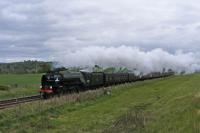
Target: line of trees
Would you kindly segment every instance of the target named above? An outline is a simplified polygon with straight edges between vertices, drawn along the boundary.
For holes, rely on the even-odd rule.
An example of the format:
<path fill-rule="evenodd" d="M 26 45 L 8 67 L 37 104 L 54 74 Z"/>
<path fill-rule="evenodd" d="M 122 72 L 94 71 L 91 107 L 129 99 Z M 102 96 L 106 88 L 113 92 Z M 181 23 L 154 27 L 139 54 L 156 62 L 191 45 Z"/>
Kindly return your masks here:
<path fill-rule="evenodd" d="M 28 60 L 28 61 L 21 62 L 9 63 L 0 63 L 0 74 L 17 74 L 34 73 L 42 73 L 46 72 L 50 70 L 52 66 L 52 62 L 48 62 L 36 61 L 32 61 Z"/>

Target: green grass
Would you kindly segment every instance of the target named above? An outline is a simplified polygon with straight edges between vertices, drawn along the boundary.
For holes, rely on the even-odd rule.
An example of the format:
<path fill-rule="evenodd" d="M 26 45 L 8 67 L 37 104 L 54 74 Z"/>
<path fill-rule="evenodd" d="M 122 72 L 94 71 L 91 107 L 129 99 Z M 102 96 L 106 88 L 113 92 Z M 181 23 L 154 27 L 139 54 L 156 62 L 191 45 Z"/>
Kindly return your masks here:
<path fill-rule="evenodd" d="M 5 99 L 9 98 L 22 96 L 34 94 L 38 93 L 39 88 L 40 84 L 41 74 L 0 74 L 0 99 Z"/>
<path fill-rule="evenodd" d="M 104 89 L 78 94 L 68 97 L 57 98 L 46 101 L 42 101 L 24 105 L 17 106 L 16 108 L 4 110 L 0 111 L 0 131 L 5 132 L 33 132 L 50 133 L 48 132 L 56 133 L 56 132 L 60 133 L 64 132 L 69 133 L 98 133 L 102 132 L 107 133 L 122 133 L 120 132 L 129 133 L 135 132 L 138 133 L 196 133 L 200 132 L 200 74 L 194 74 L 192 75 L 168 77 L 167 79 L 162 79 L 140 82 L 116 86 L 107 88 L 111 93 L 109 96 Z"/>

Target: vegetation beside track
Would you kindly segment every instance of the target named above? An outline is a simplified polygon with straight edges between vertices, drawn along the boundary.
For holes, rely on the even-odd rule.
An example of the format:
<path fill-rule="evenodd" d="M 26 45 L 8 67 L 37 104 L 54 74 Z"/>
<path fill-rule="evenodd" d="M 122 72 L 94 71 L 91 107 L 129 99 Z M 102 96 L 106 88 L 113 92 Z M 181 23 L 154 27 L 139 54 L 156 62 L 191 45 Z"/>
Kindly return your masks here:
<path fill-rule="evenodd" d="M 60 132 L 80 133 L 87 132 L 96 132 L 113 133 L 120 132 L 153 133 L 163 133 L 167 132 L 174 133 L 196 133 L 200 132 L 200 74 L 192 74 L 194 75 L 179 76 L 175 76 L 164 79 L 160 79 L 121 85 L 101 89 L 68 96 L 64 96 L 59 98 L 55 98 L 45 101 L 34 102 L 30 104 L 20 105 L 15 108 L 3 110 L 0 110 L 0 131 L 5 132 L 47 132 L 53 132 L 51 133 Z"/>
<path fill-rule="evenodd" d="M 38 92 L 40 84 L 41 76 L 43 74 L 0 74 L 0 100 L 11 98 L 19 97 L 24 96 L 38 94 Z"/>

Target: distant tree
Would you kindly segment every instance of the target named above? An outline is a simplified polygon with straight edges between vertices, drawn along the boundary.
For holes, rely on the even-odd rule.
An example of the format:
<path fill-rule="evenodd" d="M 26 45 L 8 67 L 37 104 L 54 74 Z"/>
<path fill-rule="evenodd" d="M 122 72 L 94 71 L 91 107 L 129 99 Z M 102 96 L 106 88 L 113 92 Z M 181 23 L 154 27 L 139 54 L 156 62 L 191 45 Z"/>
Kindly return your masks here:
<path fill-rule="evenodd" d="M 93 72 L 102 72 L 103 70 L 103 68 L 98 65 L 95 65 L 93 68 Z"/>
<path fill-rule="evenodd" d="M 115 69 L 117 68 L 111 67 L 104 69 L 104 72 L 109 73 L 113 73 L 117 70 Z"/>
<path fill-rule="evenodd" d="M 37 72 L 43 73 L 51 70 L 51 66 L 47 64 L 41 64 L 40 68 L 41 66 L 41 69 Z"/>
<path fill-rule="evenodd" d="M 121 67 L 120 67 L 118 71 L 119 72 L 126 73 L 130 71 L 128 69 L 124 67 L 125 68 Z"/>
<path fill-rule="evenodd" d="M 67 68 L 63 67 L 58 67 L 60 68 L 56 68 L 52 71 L 64 71 L 69 70 Z"/>
<path fill-rule="evenodd" d="M 173 70 L 172 69 L 168 69 L 168 72 L 173 72 Z"/>
<path fill-rule="evenodd" d="M 183 70 L 183 72 L 182 70 L 180 74 L 182 75 L 186 74 L 186 71 Z"/>
<path fill-rule="evenodd" d="M 162 72 L 164 73 L 166 70 L 166 68 L 163 68 Z"/>

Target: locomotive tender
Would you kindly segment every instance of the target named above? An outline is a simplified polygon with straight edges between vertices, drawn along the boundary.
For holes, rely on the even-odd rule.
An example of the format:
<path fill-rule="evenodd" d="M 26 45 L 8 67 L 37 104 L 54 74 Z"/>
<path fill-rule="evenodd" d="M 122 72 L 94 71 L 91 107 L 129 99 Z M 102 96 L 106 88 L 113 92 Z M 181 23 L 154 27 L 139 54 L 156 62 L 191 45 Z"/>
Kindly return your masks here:
<path fill-rule="evenodd" d="M 143 75 L 136 75 L 133 73 L 113 73 L 93 72 L 89 72 L 69 73 L 65 73 L 53 71 L 50 71 L 42 76 L 41 83 L 41 88 L 40 92 L 43 98 L 47 98 L 52 95 L 58 95 L 69 92 L 77 92 L 81 90 L 85 90 L 95 88 L 102 86 L 107 86 L 111 85 L 124 83 L 128 82 L 132 82 L 150 79 L 166 77 L 175 74 L 171 71 L 167 72 L 155 72 Z"/>

